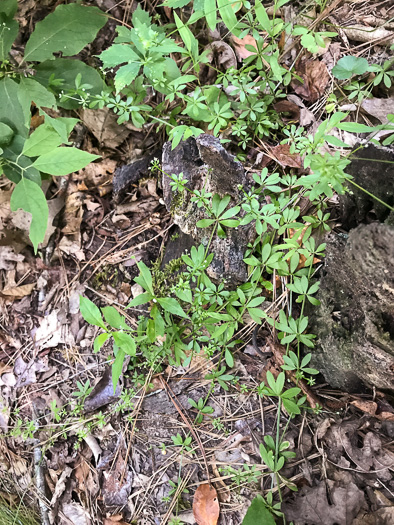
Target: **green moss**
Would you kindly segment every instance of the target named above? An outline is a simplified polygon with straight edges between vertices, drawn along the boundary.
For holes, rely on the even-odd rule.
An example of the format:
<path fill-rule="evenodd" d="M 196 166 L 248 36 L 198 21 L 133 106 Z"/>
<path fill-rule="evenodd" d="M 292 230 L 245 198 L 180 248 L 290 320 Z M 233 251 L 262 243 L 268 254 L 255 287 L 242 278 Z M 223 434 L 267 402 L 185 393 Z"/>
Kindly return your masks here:
<path fill-rule="evenodd" d="M 104 265 L 102 269 L 94 275 L 91 281 L 92 288 L 96 289 L 100 289 L 104 284 L 112 284 L 112 285 L 116 283 L 118 278 L 118 269 L 111 265 Z"/>
<path fill-rule="evenodd" d="M 168 295 L 171 289 L 179 280 L 179 273 L 183 264 L 181 256 L 180 258 L 171 260 L 165 265 L 163 269 L 160 268 L 161 264 L 160 258 L 153 263 L 151 271 L 153 276 L 153 282 L 154 290 L 157 295 L 162 297 Z"/>

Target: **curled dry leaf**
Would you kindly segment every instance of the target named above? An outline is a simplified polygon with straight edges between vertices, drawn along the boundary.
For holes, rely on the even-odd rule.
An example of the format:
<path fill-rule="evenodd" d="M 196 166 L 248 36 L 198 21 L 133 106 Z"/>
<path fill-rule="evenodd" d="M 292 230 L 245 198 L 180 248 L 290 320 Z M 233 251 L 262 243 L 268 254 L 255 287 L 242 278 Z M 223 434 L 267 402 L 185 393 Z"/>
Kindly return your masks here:
<path fill-rule="evenodd" d="M 286 122 L 293 121 L 298 122 L 300 118 L 300 107 L 295 103 L 288 100 L 282 100 L 273 105 L 275 111 L 282 114 L 286 113 L 289 115 L 281 115 L 282 120 Z"/>
<path fill-rule="evenodd" d="M 217 74 L 215 69 L 219 69 L 220 71 L 224 71 L 232 67 L 237 68 L 237 60 L 233 49 L 226 43 L 222 41 L 215 41 L 206 46 L 204 51 L 208 51 L 207 58 L 209 63 L 202 65 L 199 76 L 201 82 L 203 82 L 207 85 L 214 84 L 216 80 Z M 210 67 L 208 64 L 212 64 L 214 68 Z"/>
<path fill-rule="evenodd" d="M 257 48 L 257 44 L 255 39 L 251 35 L 247 35 L 241 39 L 235 36 L 236 35 L 231 35 L 231 41 L 234 47 L 235 53 L 239 61 L 241 61 L 246 58 L 250 56 L 256 54 L 252 51 L 246 49 L 246 45 L 252 46 Z"/>
<path fill-rule="evenodd" d="M 218 498 L 216 489 L 208 483 L 199 486 L 195 493 L 193 503 L 193 515 L 198 525 L 216 525 L 217 523 L 220 511 Z"/>
<path fill-rule="evenodd" d="M 292 80 L 291 85 L 297 94 L 301 96 L 305 100 L 312 103 L 317 101 L 324 93 L 326 87 L 330 79 L 327 67 L 323 62 L 316 60 L 301 60 L 296 67 L 296 74 L 302 79 L 303 83 L 296 79 Z"/>

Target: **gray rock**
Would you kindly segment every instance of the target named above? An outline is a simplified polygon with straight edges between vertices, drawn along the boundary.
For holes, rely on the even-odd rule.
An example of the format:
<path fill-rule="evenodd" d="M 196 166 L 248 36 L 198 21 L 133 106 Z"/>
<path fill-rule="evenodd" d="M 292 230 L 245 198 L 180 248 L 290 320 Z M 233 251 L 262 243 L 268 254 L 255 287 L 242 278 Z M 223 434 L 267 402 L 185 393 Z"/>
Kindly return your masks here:
<path fill-rule="evenodd" d="M 212 230 L 197 228 L 196 224 L 200 219 L 207 218 L 204 211 L 191 201 L 191 193 L 185 189 L 182 195 L 172 191 L 169 178 L 166 174 L 183 174 L 188 181 L 186 188 L 200 190 L 204 188 L 210 192 L 223 196 L 227 194 L 233 197 L 230 206 L 238 204 L 242 197 L 239 185 L 248 189 L 249 183 L 242 164 L 234 159 L 221 145 L 219 139 L 209 135 L 203 134 L 196 138 L 191 138 L 181 143 L 172 151 L 170 143 L 166 143 L 163 149 L 163 185 L 164 201 L 167 208 L 171 213 L 175 222 L 184 234 L 191 236 L 196 244 L 208 244 Z M 208 270 L 209 276 L 215 280 L 227 279 L 234 284 L 243 282 L 247 280 L 247 269 L 243 260 L 246 247 L 254 238 L 255 234 L 253 222 L 250 225 L 227 229 L 227 239 L 221 239 L 215 235 L 212 241 L 210 249 L 215 255 L 214 259 Z"/>
<path fill-rule="evenodd" d="M 328 235 L 325 265 L 317 298 L 321 301 L 321 306 L 310 308 L 311 332 L 318 335 L 316 347 L 312 354 L 312 364 L 321 371 L 330 384 L 350 392 L 362 389 L 362 383 L 382 389 L 394 390 L 394 228 L 388 225 L 376 223 L 361 225 L 350 231 L 347 239 L 332 233 Z"/>

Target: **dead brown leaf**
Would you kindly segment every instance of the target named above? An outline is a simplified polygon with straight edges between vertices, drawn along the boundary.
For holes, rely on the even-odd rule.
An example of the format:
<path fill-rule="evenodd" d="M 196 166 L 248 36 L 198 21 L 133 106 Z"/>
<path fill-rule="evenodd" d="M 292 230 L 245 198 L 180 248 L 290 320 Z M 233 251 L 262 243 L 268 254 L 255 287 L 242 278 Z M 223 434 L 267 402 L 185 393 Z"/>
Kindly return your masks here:
<path fill-rule="evenodd" d="M 271 148 L 270 147 L 270 151 L 275 160 L 282 166 L 287 166 L 295 168 L 302 169 L 303 167 L 303 163 L 301 158 L 299 154 L 295 153 L 290 153 L 290 144 L 280 144 L 276 146 Z"/>
<path fill-rule="evenodd" d="M 362 101 L 361 106 L 368 114 L 376 118 L 383 124 L 387 124 L 388 120 L 387 115 L 394 112 L 394 97 L 389 98 L 373 98 L 369 99 L 367 98 Z"/>
<path fill-rule="evenodd" d="M 8 271 L 14 269 L 17 262 L 23 262 L 25 257 L 20 254 L 16 254 L 11 246 L 0 246 L 0 270 L 6 270 Z"/>
<path fill-rule="evenodd" d="M 241 39 L 235 36 L 236 35 L 231 35 L 231 41 L 234 47 L 235 53 L 239 61 L 241 61 L 246 58 L 257 53 L 248 50 L 245 46 L 247 45 L 255 47 L 257 50 L 257 44 L 255 39 L 251 35 L 247 35 Z"/>
<path fill-rule="evenodd" d="M 313 487 L 304 486 L 293 501 L 289 502 L 283 504 L 282 509 L 287 519 L 305 525 L 347 525 L 351 524 L 364 504 L 364 494 L 353 482 L 347 483 L 327 480 L 327 482 L 321 481 L 317 486 Z"/>
<path fill-rule="evenodd" d="M 217 523 L 220 511 L 216 488 L 207 483 L 206 483 L 199 486 L 194 494 L 193 505 L 193 515 L 198 525 L 216 525 Z"/>
<path fill-rule="evenodd" d="M 330 78 L 326 64 L 318 60 L 313 60 L 308 59 L 302 60 L 296 65 L 296 73 L 304 82 L 300 82 L 297 78 L 292 80 L 291 85 L 295 92 L 305 100 L 312 103 L 315 102 L 323 95 Z"/>
<path fill-rule="evenodd" d="M 32 284 L 28 284 L 4 289 L 0 292 L 0 296 L 1 296 L 8 299 L 9 300 L 15 300 L 20 299 L 23 297 L 30 295 L 33 289 L 34 289 L 36 285 L 37 284 L 33 283 Z"/>
<path fill-rule="evenodd" d="M 394 421 L 394 412 L 384 411 L 378 412 L 378 403 L 368 400 L 366 400 L 359 398 L 350 402 L 350 404 L 354 406 L 360 410 L 378 419 L 385 421 Z"/>
<path fill-rule="evenodd" d="M 281 115 L 282 120 L 286 122 L 292 121 L 299 122 L 300 116 L 300 107 L 295 103 L 288 100 L 282 100 L 273 105 L 275 110 L 279 113 L 287 113 L 289 116 Z"/>
<path fill-rule="evenodd" d="M 217 76 L 217 70 L 224 71 L 232 67 L 237 68 L 237 60 L 233 49 L 226 43 L 222 41 L 214 41 L 205 47 L 204 51 L 208 51 L 207 55 L 208 63 L 201 66 L 199 77 L 200 81 L 210 85 L 215 83 Z M 211 64 L 215 67 L 210 67 Z"/>
<path fill-rule="evenodd" d="M 82 121 L 97 139 L 101 145 L 105 145 L 106 148 L 117 148 L 127 138 L 131 131 L 125 126 L 120 126 L 117 122 L 117 117 L 112 111 L 107 108 L 101 109 L 85 109 L 80 114 Z"/>

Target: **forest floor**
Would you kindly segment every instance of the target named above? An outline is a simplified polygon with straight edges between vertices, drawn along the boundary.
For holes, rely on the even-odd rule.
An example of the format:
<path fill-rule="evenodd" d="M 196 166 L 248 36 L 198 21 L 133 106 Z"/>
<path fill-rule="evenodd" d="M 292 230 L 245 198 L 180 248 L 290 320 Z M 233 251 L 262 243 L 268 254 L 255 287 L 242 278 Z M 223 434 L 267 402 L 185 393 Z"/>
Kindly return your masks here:
<path fill-rule="evenodd" d="M 213 362 L 197 355 L 188 368 L 167 364 L 161 374 L 154 374 L 148 365 L 128 373 L 125 363 L 121 384 L 114 393 L 111 372 L 111 347 L 106 345 L 96 354 L 92 346 L 100 328 L 86 323 L 79 310 L 79 296 L 84 295 L 101 307 L 111 305 L 135 328 L 141 311 L 125 308 L 133 297 L 139 261 L 159 272 L 166 245 L 176 231 L 171 214 L 165 208 L 160 177 L 150 173 L 147 162 L 131 185 L 114 199 L 117 169 L 141 159 L 160 157 L 166 134 L 149 124 L 140 130 L 128 122 L 119 127 L 116 115 L 107 109 L 59 111 L 81 119 L 71 140 L 79 147 L 102 158 L 76 173 L 48 182 L 51 230 L 35 256 L 20 216 L 12 223 L 9 203 L 10 187 L 6 178 L 0 181 L 0 219 L 5 228 L 0 245 L 0 498 L 7 504 L 36 509 L 37 523 L 88 525 L 196 523 L 192 508 L 195 491 L 203 480 L 212 482 L 218 498 L 221 525 L 240 525 L 255 495 L 271 493 L 278 503 L 278 485 L 261 460 L 259 446 L 265 436 L 272 436 L 286 426 L 285 438 L 295 455 L 281 471 L 280 497 L 283 501 L 277 523 L 361 525 L 394 524 L 394 444 L 393 411 L 387 403 L 385 417 L 376 417 L 367 410 L 377 393 L 369 390 L 352 394 L 330 387 L 320 374 L 306 392 L 308 400 L 319 399 L 319 411 L 307 410 L 292 419 L 277 415 L 278 398 L 257 395 L 256 388 L 279 363 L 257 352 L 255 346 L 275 356 L 274 344 L 261 333 L 253 340 L 251 327 L 244 333 L 243 343 L 235 352 L 231 374 L 237 378 L 227 390 L 205 378 L 212 370 Z M 340 28 L 337 36 L 328 38 L 326 48 L 307 60 L 324 65 L 328 73 L 342 55 L 390 57 L 389 48 L 378 39 L 347 28 L 351 26 L 385 26 L 385 31 L 393 31 L 394 2 L 331 1 L 322 19 Z M 288 88 L 284 118 L 315 133 L 324 109 L 333 100 L 334 82 L 321 86 L 322 79 L 311 66 L 304 74 L 304 85 Z M 265 152 L 256 160 L 260 145 L 245 152 L 244 168 L 300 171 L 296 156 L 268 137 Z M 58 2 L 21 0 L 18 13 L 22 46 L 34 27 Z M 126 25 L 135 6 L 133 1 L 98 0 L 93 3 Z M 382 107 L 372 101 L 386 98 L 393 105 L 393 88 L 381 93 L 374 91 L 363 114 L 367 122 L 381 123 Z M 82 57 L 87 63 L 113 40 L 115 24 L 109 25 Z M 192 404 L 209 395 L 210 412 L 196 425 L 197 410 Z M 172 10 L 145 2 L 145 8 L 172 22 Z M 238 65 L 248 53 L 242 40 L 235 46 Z M 215 525 L 217 517 L 207 518 L 200 525 Z M 293 15 L 304 3 L 291 2 Z M 345 140 L 359 140 L 355 134 L 346 132 Z M 337 221 L 336 232 L 346 233 Z M 335 198 L 329 204 L 335 209 Z"/>

